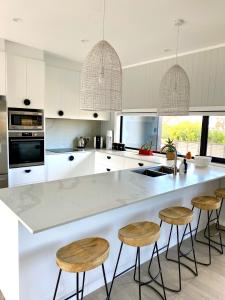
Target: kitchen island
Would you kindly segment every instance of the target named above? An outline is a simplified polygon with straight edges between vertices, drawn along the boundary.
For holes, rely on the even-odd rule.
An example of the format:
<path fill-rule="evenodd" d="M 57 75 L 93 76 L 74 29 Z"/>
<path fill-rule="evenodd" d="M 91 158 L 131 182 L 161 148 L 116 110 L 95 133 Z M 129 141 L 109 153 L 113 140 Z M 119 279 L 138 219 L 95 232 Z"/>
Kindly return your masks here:
<path fill-rule="evenodd" d="M 204 169 L 196 168 L 191 164 L 186 175 L 167 175 L 155 178 L 149 177 L 126 170 L 67 179 L 0 190 L 0 233 L 1 237 L 0 258 L 0 287 L 7 300 L 48 300 L 52 299 L 58 269 L 55 263 L 55 254 L 58 248 L 72 241 L 89 236 L 100 236 L 108 239 L 111 245 L 110 256 L 106 264 L 107 278 L 110 282 L 119 245 L 117 234 L 119 228 L 130 222 L 141 220 L 152 220 L 159 223 L 158 214 L 160 209 L 173 205 L 183 205 L 190 207 L 192 197 L 202 194 L 213 194 L 214 190 L 223 185 L 223 179 L 225 175 L 225 168 L 211 166 Z M 75 277 L 71 274 L 63 274 L 59 289 L 59 297 L 68 296 L 75 291 Z M 86 292 L 88 293 L 103 285 L 101 270 L 94 270 L 87 273 Z M 123 269 L 129 266 L 133 261 L 135 250 L 130 247 L 126 250 L 126 256 L 122 257 L 119 269 Z M 168 228 L 163 227 L 159 244 L 164 246 L 168 233 Z M 144 247 L 142 255 L 143 262 L 149 258 L 150 247 Z M 172 238 L 171 247 L 176 242 Z"/>

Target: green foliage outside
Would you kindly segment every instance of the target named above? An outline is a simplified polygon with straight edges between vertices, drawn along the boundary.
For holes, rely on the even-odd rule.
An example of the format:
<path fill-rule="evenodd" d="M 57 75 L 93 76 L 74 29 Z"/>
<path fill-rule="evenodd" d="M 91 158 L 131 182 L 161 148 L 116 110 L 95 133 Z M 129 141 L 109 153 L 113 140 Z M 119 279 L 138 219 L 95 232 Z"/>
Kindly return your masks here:
<path fill-rule="evenodd" d="M 171 125 L 167 123 L 164 123 L 162 127 L 162 138 L 164 142 L 168 137 L 174 140 L 174 141 L 191 142 L 199 142 L 201 137 L 201 122 L 200 122 L 181 121 L 179 124 Z M 225 131 L 220 130 L 216 129 L 210 129 L 209 132 L 209 141 L 210 143 L 221 144 L 225 144 Z"/>

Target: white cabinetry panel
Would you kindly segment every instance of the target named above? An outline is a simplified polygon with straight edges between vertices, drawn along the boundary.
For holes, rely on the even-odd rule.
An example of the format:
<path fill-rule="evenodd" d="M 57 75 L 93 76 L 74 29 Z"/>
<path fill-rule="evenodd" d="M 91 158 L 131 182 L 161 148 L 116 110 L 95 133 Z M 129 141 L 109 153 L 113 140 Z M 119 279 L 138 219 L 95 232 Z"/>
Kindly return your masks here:
<path fill-rule="evenodd" d="M 9 54 L 7 56 L 7 99 L 9 107 L 18 107 L 22 108 L 26 107 L 39 109 L 44 107 L 44 97 L 45 75 L 45 65 L 43 61 L 36 60 L 18 56 Z M 24 99 L 29 99 L 31 102 L 29 106 L 24 105 Z"/>
<path fill-rule="evenodd" d="M 27 167 L 21 168 L 9 169 L 9 187 L 13 187 L 16 186 L 29 184 L 43 182 L 46 180 L 45 167 L 46 166 L 35 166 L 31 167 Z"/>
<path fill-rule="evenodd" d="M 5 52 L 1 51 L 0 52 L 0 95 L 6 95 L 6 59 Z"/>
<path fill-rule="evenodd" d="M 74 70 L 56 67 L 47 64 L 46 69 L 46 84 L 45 91 L 46 89 L 45 103 L 45 107 L 46 117 L 53 118 L 83 119 L 92 120 L 110 120 L 110 114 L 106 112 L 97 112 L 98 115 L 95 119 L 94 112 L 90 111 L 81 111 L 79 102 L 80 90 L 80 72 Z M 59 111 L 64 112 L 60 117 Z"/>

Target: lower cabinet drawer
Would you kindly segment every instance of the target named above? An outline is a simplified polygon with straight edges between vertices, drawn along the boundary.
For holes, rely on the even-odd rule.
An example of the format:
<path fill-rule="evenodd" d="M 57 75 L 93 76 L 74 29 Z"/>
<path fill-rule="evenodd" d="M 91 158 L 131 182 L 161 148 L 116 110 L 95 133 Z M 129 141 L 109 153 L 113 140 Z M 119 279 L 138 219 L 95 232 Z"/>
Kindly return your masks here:
<path fill-rule="evenodd" d="M 34 166 L 32 167 L 27 167 L 19 168 L 9 169 L 9 187 L 13 187 L 16 186 L 29 184 L 42 182 L 45 181 L 45 166 Z"/>

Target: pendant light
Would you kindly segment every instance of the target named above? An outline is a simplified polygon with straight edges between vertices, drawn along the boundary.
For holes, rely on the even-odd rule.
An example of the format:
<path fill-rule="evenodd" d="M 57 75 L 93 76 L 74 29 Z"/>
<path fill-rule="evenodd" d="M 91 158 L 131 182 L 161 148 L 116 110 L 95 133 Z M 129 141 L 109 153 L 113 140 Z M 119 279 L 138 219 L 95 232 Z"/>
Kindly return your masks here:
<path fill-rule="evenodd" d="M 159 94 L 160 98 L 158 104 L 158 116 L 183 115 L 189 115 L 190 97 L 190 85 L 188 76 L 186 72 L 178 63 L 178 50 L 180 27 L 184 24 L 184 20 L 179 19 L 175 21 L 175 26 L 177 26 L 177 35 L 176 58 L 176 63 L 167 71 L 162 79 L 160 86 L 160 90 Z"/>
<path fill-rule="evenodd" d="M 101 111 L 121 111 L 122 105 L 122 72 L 121 63 L 118 55 L 113 47 L 104 39 L 105 21 L 105 0 L 104 0 L 103 19 L 103 39 L 96 44 L 90 52 L 84 62 L 81 73 L 81 82 L 80 103 L 80 107 L 82 110 Z"/>

